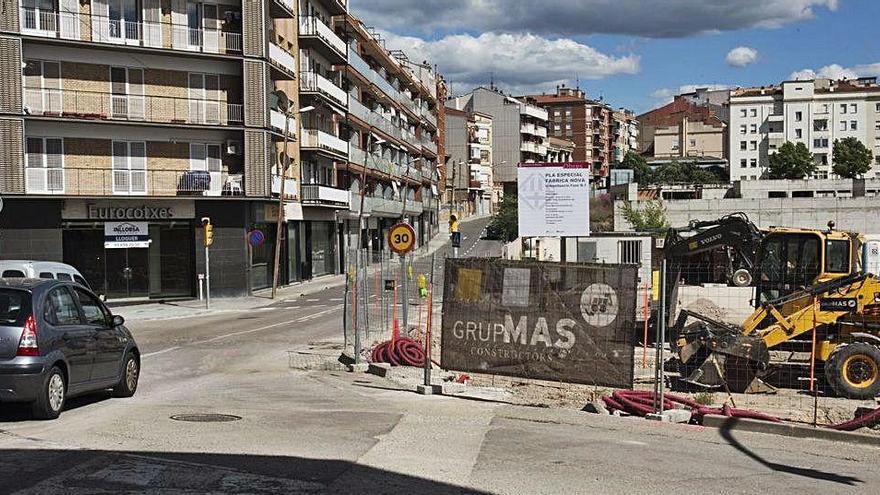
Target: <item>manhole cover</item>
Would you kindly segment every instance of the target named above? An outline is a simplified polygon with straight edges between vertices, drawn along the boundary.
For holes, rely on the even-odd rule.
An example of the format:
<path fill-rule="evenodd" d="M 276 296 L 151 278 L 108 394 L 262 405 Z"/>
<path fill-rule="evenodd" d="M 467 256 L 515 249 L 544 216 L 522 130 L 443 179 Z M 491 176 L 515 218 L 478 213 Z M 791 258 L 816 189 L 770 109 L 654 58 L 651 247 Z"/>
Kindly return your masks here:
<path fill-rule="evenodd" d="M 176 421 L 193 422 L 229 422 L 241 420 L 242 418 L 234 415 L 220 414 L 183 414 L 179 415 L 174 415 L 169 418 Z"/>

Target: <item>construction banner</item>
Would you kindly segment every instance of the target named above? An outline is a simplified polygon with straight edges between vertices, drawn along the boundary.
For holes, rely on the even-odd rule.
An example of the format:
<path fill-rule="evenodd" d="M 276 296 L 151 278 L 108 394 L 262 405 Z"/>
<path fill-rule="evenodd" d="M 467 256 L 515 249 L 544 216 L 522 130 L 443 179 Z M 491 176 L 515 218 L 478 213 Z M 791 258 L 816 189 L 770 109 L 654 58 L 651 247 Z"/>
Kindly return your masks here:
<path fill-rule="evenodd" d="M 637 265 L 568 264 L 512 261 L 497 259 L 446 259 L 442 319 L 441 364 L 447 369 L 622 388 L 632 388 L 637 287 Z"/>

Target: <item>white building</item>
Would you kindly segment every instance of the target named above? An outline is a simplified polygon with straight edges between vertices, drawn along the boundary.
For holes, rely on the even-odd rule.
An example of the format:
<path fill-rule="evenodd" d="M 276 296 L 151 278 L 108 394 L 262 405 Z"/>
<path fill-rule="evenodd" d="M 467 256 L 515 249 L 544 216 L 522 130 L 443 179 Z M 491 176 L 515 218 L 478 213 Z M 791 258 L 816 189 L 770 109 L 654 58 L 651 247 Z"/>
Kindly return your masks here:
<path fill-rule="evenodd" d="M 876 78 L 864 78 L 856 80 L 831 81 L 827 79 L 803 81 L 785 81 L 781 85 L 764 88 L 749 88 L 732 90 L 730 97 L 730 181 L 760 179 L 767 170 L 770 156 L 786 141 L 804 143 L 814 155 L 818 168 L 814 178 L 833 178 L 832 165 L 832 151 L 835 140 L 851 137 L 856 137 L 874 152 L 875 158 L 880 152 L 880 131 L 880 87 L 876 83 Z M 874 168 L 866 175 L 870 177 L 880 176 L 880 163 L 875 159 Z"/>

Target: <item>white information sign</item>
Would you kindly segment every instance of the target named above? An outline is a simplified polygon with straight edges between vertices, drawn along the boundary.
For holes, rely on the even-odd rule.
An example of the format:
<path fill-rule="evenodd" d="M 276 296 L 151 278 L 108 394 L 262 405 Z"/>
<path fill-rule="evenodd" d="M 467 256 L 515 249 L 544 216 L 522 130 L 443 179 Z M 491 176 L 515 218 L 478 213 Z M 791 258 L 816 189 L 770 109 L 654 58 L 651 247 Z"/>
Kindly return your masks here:
<path fill-rule="evenodd" d="M 584 237 L 590 234 L 589 224 L 590 172 L 589 165 L 582 163 L 523 163 L 518 168 L 518 216 L 519 236 L 524 237 Z"/>
<path fill-rule="evenodd" d="M 150 244 L 149 233 L 149 222 L 105 222 L 105 237 L 104 248 L 109 249 L 136 248 L 148 248 Z"/>

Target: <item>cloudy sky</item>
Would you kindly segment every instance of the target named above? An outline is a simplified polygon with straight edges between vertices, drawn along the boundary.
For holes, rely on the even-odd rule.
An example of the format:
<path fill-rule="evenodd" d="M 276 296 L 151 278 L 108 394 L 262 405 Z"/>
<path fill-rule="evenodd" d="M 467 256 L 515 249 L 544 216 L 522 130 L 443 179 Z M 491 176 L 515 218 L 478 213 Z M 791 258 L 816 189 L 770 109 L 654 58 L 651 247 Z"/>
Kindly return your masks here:
<path fill-rule="evenodd" d="M 739 86 L 772 84 L 788 78 L 880 75 L 880 42 L 876 42 L 876 21 L 880 16 L 880 1 L 870 0 L 351 0 L 351 12 L 385 34 L 389 48 L 403 49 L 414 59 L 435 62 L 457 93 L 488 82 L 493 74 L 497 84 L 511 93 L 553 91 L 558 83 L 574 84 L 577 77 L 590 97 L 604 97 L 610 104 L 645 111 L 669 99 L 675 93 L 697 86 Z"/>

